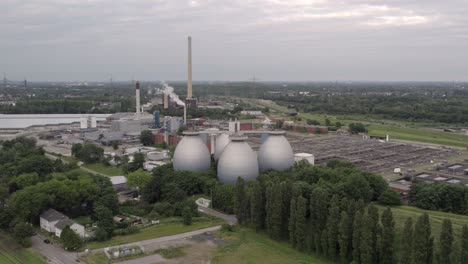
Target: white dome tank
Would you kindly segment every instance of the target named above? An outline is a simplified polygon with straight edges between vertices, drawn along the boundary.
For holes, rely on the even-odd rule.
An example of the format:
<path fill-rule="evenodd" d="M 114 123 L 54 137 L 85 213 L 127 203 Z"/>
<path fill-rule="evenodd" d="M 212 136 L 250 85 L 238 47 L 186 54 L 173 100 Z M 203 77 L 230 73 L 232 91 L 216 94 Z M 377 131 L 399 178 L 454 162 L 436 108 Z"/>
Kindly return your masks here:
<path fill-rule="evenodd" d="M 206 145 L 199 136 L 199 132 L 183 132 L 184 136 L 180 142 L 178 143 L 174 152 L 173 161 L 173 167 L 175 171 L 184 171 L 201 172 L 210 170 L 211 161 L 210 154 Z"/>
<path fill-rule="evenodd" d="M 229 135 L 225 134 L 221 134 L 216 137 L 215 148 L 214 156 L 215 160 L 218 160 L 226 146 L 230 143 Z"/>
<path fill-rule="evenodd" d="M 285 132 L 283 131 L 270 131 L 268 137 L 262 145 L 260 146 L 258 154 L 258 160 L 259 166 L 261 171 L 265 171 L 271 169 L 281 171 L 287 170 L 293 166 L 295 161 L 294 158 L 294 154 L 290 144 L 284 136 Z"/>
<path fill-rule="evenodd" d="M 231 136 L 230 139 L 231 142 L 225 147 L 218 161 L 218 179 L 223 183 L 228 184 L 232 184 L 236 182 L 238 177 L 241 177 L 246 180 L 253 179 L 258 176 L 259 172 L 257 157 L 255 153 L 246 141 L 248 137 L 240 136 Z"/>

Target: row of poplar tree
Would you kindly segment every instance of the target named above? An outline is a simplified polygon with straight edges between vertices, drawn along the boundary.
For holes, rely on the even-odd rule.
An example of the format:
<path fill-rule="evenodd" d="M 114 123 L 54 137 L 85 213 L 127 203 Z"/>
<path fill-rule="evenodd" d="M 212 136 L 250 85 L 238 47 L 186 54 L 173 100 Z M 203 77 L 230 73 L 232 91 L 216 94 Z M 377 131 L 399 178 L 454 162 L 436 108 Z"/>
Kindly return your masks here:
<path fill-rule="evenodd" d="M 289 241 L 292 246 L 298 250 L 319 254 L 337 263 L 358 263 L 362 264 L 385 263 L 425 264 L 434 263 L 468 263 L 468 226 L 463 227 L 459 241 L 454 243 L 455 238 L 453 232 L 451 223 L 449 219 L 444 220 L 440 234 L 438 246 L 434 246 L 434 237 L 431 233 L 431 225 L 427 214 L 421 214 L 414 225 L 412 218 L 407 218 L 397 246 L 396 239 L 395 221 L 390 208 L 385 209 L 380 217 L 378 208 L 368 201 L 358 200 L 348 197 L 340 192 L 340 188 L 329 184 L 317 184 L 311 185 L 305 182 L 296 182 L 278 179 L 245 181 L 240 177 L 236 184 L 234 192 L 234 210 L 240 224 L 251 227 L 257 231 L 266 232 L 272 239 Z"/>

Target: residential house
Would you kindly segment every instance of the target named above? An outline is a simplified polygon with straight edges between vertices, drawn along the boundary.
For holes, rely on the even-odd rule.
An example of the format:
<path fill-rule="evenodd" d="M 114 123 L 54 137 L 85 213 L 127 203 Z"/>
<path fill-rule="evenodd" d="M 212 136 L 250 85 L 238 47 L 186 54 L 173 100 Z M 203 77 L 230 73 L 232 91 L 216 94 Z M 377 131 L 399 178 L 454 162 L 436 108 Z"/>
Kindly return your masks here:
<path fill-rule="evenodd" d="M 86 235 L 85 227 L 75 222 L 63 214 L 53 209 L 49 209 L 40 215 L 40 225 L 42 229 L 50 233 L 54 233 L 59 238 L 64 228 L 68 226 L 83 239 Z"/>

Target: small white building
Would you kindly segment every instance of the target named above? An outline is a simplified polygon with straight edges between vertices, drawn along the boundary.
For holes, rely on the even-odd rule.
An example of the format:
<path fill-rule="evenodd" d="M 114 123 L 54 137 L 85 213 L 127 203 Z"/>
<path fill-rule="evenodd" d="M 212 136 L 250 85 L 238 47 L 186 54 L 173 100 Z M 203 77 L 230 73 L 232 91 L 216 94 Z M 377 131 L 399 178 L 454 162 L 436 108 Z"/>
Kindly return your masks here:
<path fill-rule="evenodd" d="M 315 159 L 313 154 L 307 153 L 296 153 L 295 152 L 294 157 L 295 162 L 298 162 L 303 160 L 307 161 L 310 165 L 314 165 L 315 163 Z"/>
<path fill-rule="evenodd" d="M 66 226 L 68 226 L 83 239 L 86 236 L 85 227 L 75 222 L 63 214 L 53 209 L 49 209 L 40 215 L 40 228 L 50 233 L 54 233 L 58 237 L 60 237 L 61 233 Z"/>
<path fill-rule="evenodd" d="M 111 176 L 113 177 L 109 177 L 113 187 L 117 193 L 118 192 L 127 191 L 128 189 L 127 178 L 124 176 Z"/>

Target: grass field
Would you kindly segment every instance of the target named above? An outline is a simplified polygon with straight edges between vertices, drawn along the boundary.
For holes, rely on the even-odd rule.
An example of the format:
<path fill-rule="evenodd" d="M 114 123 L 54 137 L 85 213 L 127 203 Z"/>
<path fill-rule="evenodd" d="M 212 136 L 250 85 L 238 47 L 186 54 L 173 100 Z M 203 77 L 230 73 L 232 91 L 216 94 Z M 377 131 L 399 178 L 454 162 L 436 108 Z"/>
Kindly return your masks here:
<path fill-rule="evenodd" d="M 124 175 L 123 171 L 118 167 L 114 166 L 105 166 L 104 164 L 100 163 L 96 163 L 92 164 L 83 164 L 82 166 L 88 169 L 104 174 L 110 176 L 119 176 Z"/>
<path fill-rule="evenodd" d="M 220 220 L 207 220 L 204 217 L 203 220 L 197 220 L 192 223 L 192 225 L 185 225 L 179 222 L 173 223 L 165 223 L 163 222 L 157 225 L 148 228 L 142 229 L 139 233 L 123 236 L 114 236 L 111 240 L 102 242 L 92 242 L 87 245 L 87 248 L 92 249 L 101 248 L 123 244 L 166 236 L 174 235 L 187 232 L 222 224 L 224 222 Z"/>
<path fill-rule="evenodd" d="M 369 135 L 384 136 L 388 134 L 392 138 L 411 141 L 415 141 L 429 143 L 447 145 L 462 147 L 468 146 L 468 136 L 463 135 L 444 132 L 421 128 L 413 128 L 393 126 L 374 125 L 370 125 L 368 129 L 369 129 Z"/>
<path fill-rule="evenodd" d="M 302 253 L 292 248 L 288 243 L 275 241 L 269 238 L 265 235 L 256 233 L 252 230 L 244 228 L 232 233 L 221 233 L 221 235 L 226 241 L 230 241 L 227 245 L 221 246 L 211 262 L 215 264 L 232 264 L 255 263 L 283 264 L 304 263 L 324 264 L 333 263 L 329 261 L 316 256 Z"/>
<path fill-rule="evenodd" d="M 2 231 L 0 231 L 0 264 L 21 264 L 25 263 L 32 264 L 41 264 L 46 263 L 45 259 L 41 256 L 35 250 L 31 248 L 26 249 L 17 244 L 10 236 Z"/>
<path fill-rule="evenodd" d="M 89 254 L 85 255 L 80 258 L 84 263 L 91 264 L 105 264 L 109 263 L 109 260 L 104 253 L 96 253 L 92 254 Z"/>
<path fill-rule="evenodd" d="M 413 223 L 416 222 L 418 217 L 425 212 L 429 214 L 432 230 L 432 234 L 437 242 L 438 241 L 442 223 L 444 219 L 448 218 L 451 220 L 455 239 L 458 240 L 460 236 L 462 225 L 468 225 L 468 216 L 466 216 L 448 213 L 436 211 L 431 211 L 420 209 L 415 207 L 407 206 L 399 206 L 397 207 L 391 207 L 396 226 L 397 233 L 399 233 L 403 230 L 405 221 L 409 217 L 413 218 Z M 378 206 L 381 211 L 385 209 L 384 207 Z"/>
<path fill-rule="evenodd" d="M 352 122 L 360 122 L 368 125 L 369 135 L 381 136 L 390 135 L 391 138 L 419 142 L 436 144 L 463 147 L 468 147 L 468 136 L 464 135 L 432 130 L 426 128 L 424 127 L 430 125 L 426 122 L 422 122 L 418 123 L 392 120 L 376 119 L 371 117 L 357 116 L 330 116 L 322 114 L 308 113 L 300 113 L 300 117 L 307 119 L 313 119 L 319 121 L 322 125 L 325 124 L 325 118 L 328 118 L 333 123 L 339 120 L 344 126 Z M 289 111 L 286 107 L 281 106 L 275 103 L 270 103 L 259 100 L 250 100 L 249 102 L 273 109 L 281 113 Z M 420 127 L 409 127 L 410 123 L 415 125 L 419 123 Z M 441 124 L 433 124 L 437 126 Z"/>

